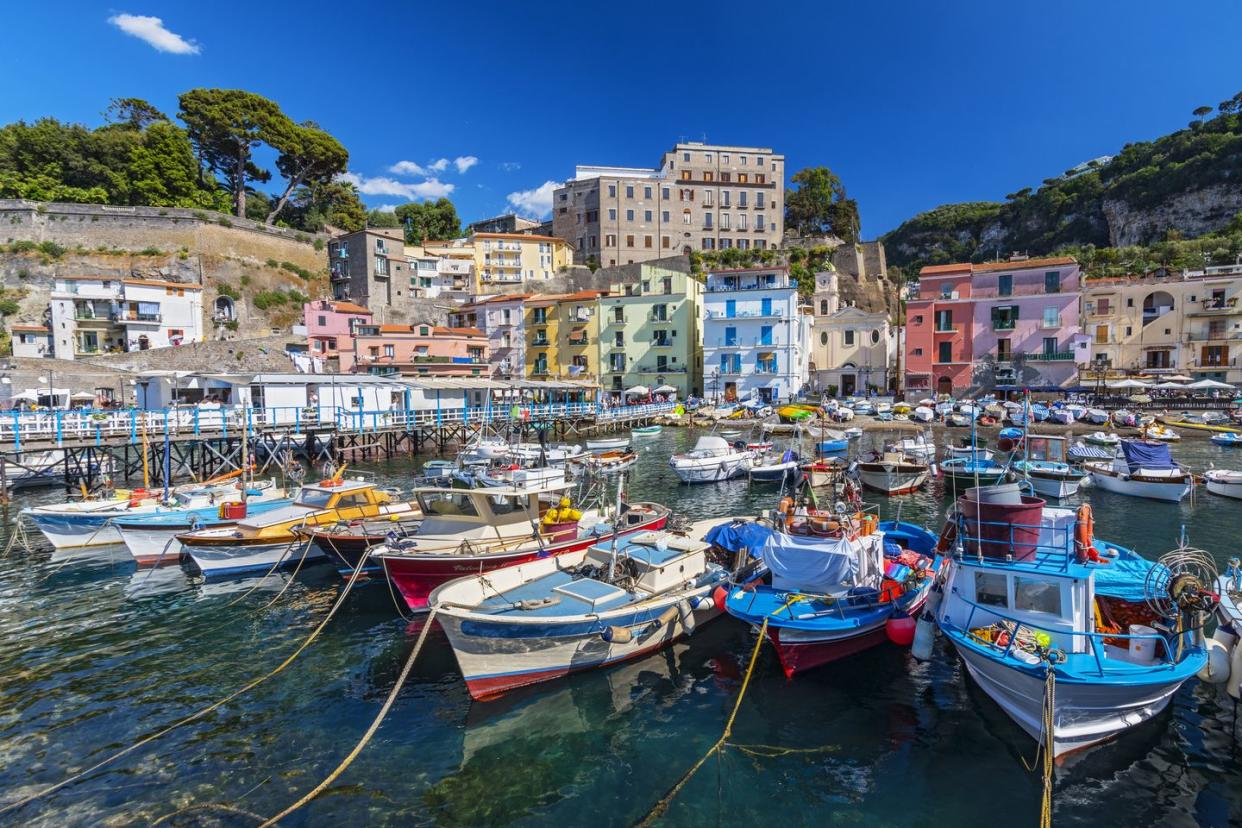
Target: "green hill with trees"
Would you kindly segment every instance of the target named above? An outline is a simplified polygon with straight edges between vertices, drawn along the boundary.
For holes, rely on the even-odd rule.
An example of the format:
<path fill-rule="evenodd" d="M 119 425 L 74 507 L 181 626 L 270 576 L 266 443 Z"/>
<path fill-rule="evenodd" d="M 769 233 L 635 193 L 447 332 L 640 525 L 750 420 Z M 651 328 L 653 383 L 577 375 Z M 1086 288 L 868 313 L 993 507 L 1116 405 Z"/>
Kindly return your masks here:
<path fill-rule="evenodd" d="M 1080 256 L 1091 273 L 1122 272 L 1148 264 L 1185 267 L 1232 263 L 1242 250 L 1242 222 L 1235 217 L 1242 212 L 1242 97 L 1241 93 L 1215 107 L 1199 106 L 1187 127 L 1153 141 L 1128 144 L 1113 158 L 1093 161 L 1046 180 L 1038 189 L 1027 188 L 1006 196 L 1004 202 L 975 202 L 945 205 L 913 217 L 883 237 L 889 263 L 912 275 L 925 265 L 961 261 L 982 261 L 1017 250 L 1036 255 L 1067 252 Z"/>

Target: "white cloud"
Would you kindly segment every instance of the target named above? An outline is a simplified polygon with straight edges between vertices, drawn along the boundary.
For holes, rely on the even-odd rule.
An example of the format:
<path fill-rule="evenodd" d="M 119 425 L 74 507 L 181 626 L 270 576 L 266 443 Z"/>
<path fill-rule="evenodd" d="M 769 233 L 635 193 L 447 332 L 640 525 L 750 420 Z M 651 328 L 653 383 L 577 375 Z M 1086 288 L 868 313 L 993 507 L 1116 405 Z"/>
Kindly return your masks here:
<path fill-rule="evenodd" d="M 435 178 L 416 183 L 407 183 L 383 176 L 370 178 L 353 172 L 349 172 L 339 176 L 340 180 L 353 184 L 361 194 L 398 196 L 410 200 L 431 199 L 449 195 L 456 187 L 452 184 L 442 182 Z"/>
<path fill-rule="evenodd" d="M 402 160 L 391 166 L 388 171 L 394 174 L 421 177 L 425 177 L 429 174 L 424 168 L 414 162 L 406 160 Z"/>
<path fill-rule="evenodd" d="M 432 172 L 439 173 L 444 171 L 448 168 L 450 161 L 446 158 L 440 158 L 440 159 L 430 162 L 427 168 Z"/>
<path fill-rule="evenodd" d="M 479 163 L 479 159 L 474 156 L 458 156 L 454 161 L 458 174 L 464 174 L 472 167 Z"/>
<path fill-rule="evenodd" d="M 192 40 L 187 40 L 179 35 L 170 31 L 165 27 L 161 18 L 123 13 L 110 17 L 107 21 L 125 33 L 143 41 L 158 51 L 176 54 L 199 54 L 201 50 L 199 45 Z"/>
<path fill-rule="evenodd" d="M 374 209 L 379 212 L 388 213 L 394 212 L 396 207 L 400 205 L 389 203 L 391 204 L 384 204 L 380 205 Z"/>
<path fill-rule="evenodd" d="M 498 166 L 503 172 L 514 172 L 521 169 L 521 164 L 518 162 L 501 162 Z"/>
<path fill-rule="evenodd" d="M 548 180 L 538 187 L 530 190 L 514 192 L 507 195 L 507 202 L 521 214 L 543 217 L 551 212 L 554 190 L 562 186 L 561 183 Z"/>

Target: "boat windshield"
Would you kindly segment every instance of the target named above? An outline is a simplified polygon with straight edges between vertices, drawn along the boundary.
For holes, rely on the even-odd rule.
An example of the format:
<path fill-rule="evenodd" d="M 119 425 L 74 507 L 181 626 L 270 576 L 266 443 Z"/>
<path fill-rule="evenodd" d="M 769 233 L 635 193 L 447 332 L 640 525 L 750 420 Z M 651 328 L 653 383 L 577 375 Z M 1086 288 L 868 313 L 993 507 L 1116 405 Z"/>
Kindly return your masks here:
<path fill-rule="evenodd" d="M 309 488 L 303 488 L 299 494 L 295 505 L 313 508 L 322 508 L 326 507 L 332 498 L 333 492 L 319 489 Z"/>
<path fill-rule="evenodd" d="M 460 515 L 477 517 L 478 513 L 469 494 L 465 492 L 443 491 L 419 493 L 417 497 L 424 515 Z"/>

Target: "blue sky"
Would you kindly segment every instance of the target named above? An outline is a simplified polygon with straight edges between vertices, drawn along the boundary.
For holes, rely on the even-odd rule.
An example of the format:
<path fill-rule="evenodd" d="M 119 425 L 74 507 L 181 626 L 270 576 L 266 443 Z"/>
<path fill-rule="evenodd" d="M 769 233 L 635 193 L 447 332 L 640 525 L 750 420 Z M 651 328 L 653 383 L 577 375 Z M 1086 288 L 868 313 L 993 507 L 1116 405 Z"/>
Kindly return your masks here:
<path fill-rule="evenodd" d="M 174 113 L 177 93 L 198 86 L 240 87 L 270 96 L 293 118 L 317 120 L 351 150 L 351 169 L 372 207 L 448 193 L 465 221 L 508 211 L 546 211 L 551 182 L 564 181 L 579 163 L 650 166 L 678 139 L 771 146 L 786 155 L 788 171 L 825 163 L 838 173 L 860 205 L 864 235 L 872 238 L 920 211 L 951 201 L 998 198 L 1084 161 L 1185 125 L 1196 105 L 1214 105 L 1242 89 L 1242 4 L 1227 2 L 995 2 L 942 2 L 682 3 L 475 3 L 354 2 L 74 0 L 60 3 L 12 3 L 4 12 L 10 37 L 0 55 L 0 120 L 50 116 L 96 124 L 111 97 L 138 96 Z"/>

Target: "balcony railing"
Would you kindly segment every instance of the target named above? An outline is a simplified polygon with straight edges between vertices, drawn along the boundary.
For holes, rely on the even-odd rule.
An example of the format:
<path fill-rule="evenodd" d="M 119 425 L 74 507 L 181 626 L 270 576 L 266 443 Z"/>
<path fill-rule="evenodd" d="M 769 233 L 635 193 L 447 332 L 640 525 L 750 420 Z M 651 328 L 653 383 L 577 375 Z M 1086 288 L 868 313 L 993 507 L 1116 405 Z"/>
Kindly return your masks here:
<path fill-rule="evenodd" d="M 77 311 L 74 315 L 74 320 L 83 322 L 92 321 L 106 322 L 109 321 L 117 321 L 118 315 L 113 312 L 101 312 Z"/>
<path fill-rule="evenodd" d="M 1242 339 L 1242 333 L 1228 331 L 1223 329 L 1219 330 L 1214 330 L 1210 329 L 1206 331 L 1193 331 L 1185 334 L 1185 340 L 1189 342 L 1227 341 L 1232 340 Z"/>
<path fill-rule="evenodd" d="M 778 318 L 783 317 L 783 308 L 777 308 L 773 307 L 768 311 L 758 310 L 736 311 L 732 316 L 723 311 L 707 311 L 707 317 L 713 319 L 731 319 L 735 318 L 739 319 L 758 318 Z"/>
<path fill-rule="evenodd" d="M 634 370 L 638 373 L 649 374 L 679 374 L 686 373 L 686 367 L 678 365 L 676 366 L 644 365 L 639 366 Z M 740 370 L 735 372 L 721 372 L 722 374 L 735 373 L 740 373 Z"/>
<path fill-rule="evenodd" d="M 1075 361 L 1075 355 L 1073 351 L 1046 352 L 1040 351 L 1026 353 L 1025 358 L 1029 361 Z"/>
<path fill-rule="evenodd" d="M 547 338 L 534 338 L 530 343 L 532 347 L 547 347 L 550 343 Z"/>
<path fill-rule="evenodd" d="M 158 323 L 162 321 L 162 314 L 156 313 L 148 313 L 128 312 L 122 318 L 122 322 L 153 323 Z"/>
<path fill-rule="evenodd" d="M 742 283 L 708 283 L 707 292 L 730 292 L 756 290 L 771 290 L 786 289 L 790 287 L 788 280 L 778 279 L 771 282 L 761 282 L 749 281 Z"/>
<path fill-rule="evenodd" d="M 1218 298 L 1212 297 L 1204 299 L 1199 302 L 1200 309 L 1192 312 L 1195 313 L 1212 313 L 1221 314 L 1242 312 L 1238 310 L 1238 297 L 1234 297 Z"/>
<path fill-rule="evenodd" d="M 992 330 L 997 331 L 1013 331 L 1016 327 L 1016 321 L 1000 322 L 993 321 L 992 326 Z"/>

